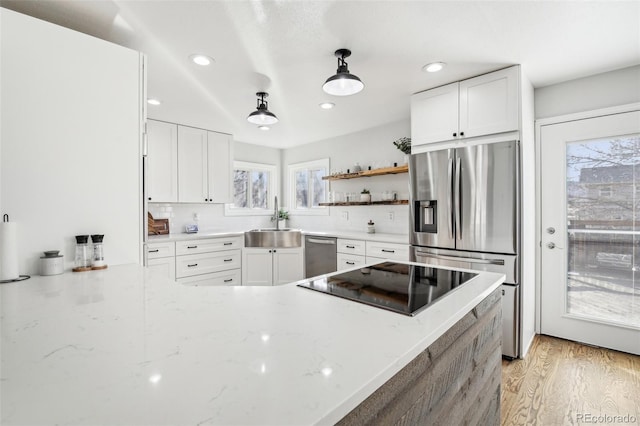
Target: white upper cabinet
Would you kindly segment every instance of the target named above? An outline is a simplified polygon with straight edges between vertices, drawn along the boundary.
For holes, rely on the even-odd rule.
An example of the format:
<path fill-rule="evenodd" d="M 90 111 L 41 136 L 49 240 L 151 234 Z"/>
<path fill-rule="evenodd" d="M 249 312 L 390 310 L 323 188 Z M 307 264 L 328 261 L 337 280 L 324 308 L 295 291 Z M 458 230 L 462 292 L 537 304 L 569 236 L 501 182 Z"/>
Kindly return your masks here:
<path fill-rule="evenodd" d="M 147 189 L 147 195 L 148 201 L 155 202 L 178 202 L 178 167 L 177 156 L 178 152 L 177 141 L 177 125 L 175 124 L 152 120 L 148 120 L 147 125 L 148 158 L 146 175 L 148 180 Z"/>
<path fill-rule="evenodd" d="M 473 137 L 518 130 L 519 124 L 518 67 L 512 67 L 506 69 L 483 75 L 460 82 L 459 101 L 460 108 L 459 123 L 460 137 Z"/>
<path fill-rule="evenodd" d="M 232 177 L 233 151 L 233 142 L 230 135 L 216 132 L 208 132 L 208 188 L 210 201 L 216 203 L 232 203 Z"/>
<path fill-rule="evenodd" d="M 417 146 L 439 142 L 444 142 L 519 130 L 519 68 L 516 66 L 418 93 L 411 97 L 411 121 L 412 145 Z"/>
<path fill-rule="evenodd" d="M 458 82 L 419 93 L 412 96 L 411 101 L 411 123 L 412 145 L 426 144 L 456 138 L 458 130 L 459 91 Z"/>
<path fill-rule="evenodd" d="M 208 187 L 207 158 L 207 131 L 205 130 L 183 126 L 178 126 L 178 202 L 185 202 L 201 203 L 209 201 Z"/>
<path fill-rule="evenodd" d="M 201 203 L 205 202 L 214 203 L 225 203 L 230 202 L 231 194 L 231 179 L 233 155 L 232 148 L 232 140 L 230 135 L 184 126 L 178 126 L 178 202 L 186 202 Z"/>

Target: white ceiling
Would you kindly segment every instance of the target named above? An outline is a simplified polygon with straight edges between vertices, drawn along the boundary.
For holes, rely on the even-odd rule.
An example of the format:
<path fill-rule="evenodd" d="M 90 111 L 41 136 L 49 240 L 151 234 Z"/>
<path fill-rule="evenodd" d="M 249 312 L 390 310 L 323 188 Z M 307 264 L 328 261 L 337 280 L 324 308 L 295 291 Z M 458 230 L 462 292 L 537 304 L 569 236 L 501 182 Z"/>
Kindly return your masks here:
<path fill-rule="evenodd" d="M 572 79 L 640 64 L 640 1 L 336 1 L 186 1 L 125 1 L 0 0 L 0 5 L 145 52 L 148 59 L 148 96 L 161 99 L 162 106 L 149 106 L 149 117 L 231 133 L 236 140 L 279 148 L 295 146 L 408 118 L 410 94 L 518 63 L 536 88 Z M 333 97 L 322 92 L 321 85 L 338 68 L 334 50 L 347 47 L 354 52 L 348 60 L 350 71 L 365 82 L 365 91 L 351 97 Z M 270 131 L 261 131 L 246 121 L 246 116 L 255 109 L 257 91 L 269 91 L 269 109 L 281 119 Z M 205 53 L 216 60 L 209 68 L 198 67 L 187 59 L 192 53 Z M 435 60 L 448 63 L 443 71 L 433 74 L 423 72 L 420 67 Z M 328 100 L 336 103 L 334 110 L 321 110 L 317 104 Z"/>

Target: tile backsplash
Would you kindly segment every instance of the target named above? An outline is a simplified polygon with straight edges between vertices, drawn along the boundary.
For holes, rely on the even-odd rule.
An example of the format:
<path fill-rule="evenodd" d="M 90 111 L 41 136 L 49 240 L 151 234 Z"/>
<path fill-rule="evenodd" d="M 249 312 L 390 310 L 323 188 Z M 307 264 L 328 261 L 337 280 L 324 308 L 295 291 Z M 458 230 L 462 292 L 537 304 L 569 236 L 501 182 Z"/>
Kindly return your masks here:
<path fill-rule="evenodd" d="M 373 220 L 377 233 L 408 234 L 409 210 L 409 205 L 378 205 L 374 206 L 359 206 L 329 207 L 329 215 L 316 216 L 291 214 L 287 226 L 312 231 L 334 231 L 367 232 L 367 221 Z M 268 216 L 225 216 L 223 204 L 191 204 L 149 203 L 149 211 L 155 219 L 169 219 L 170 233 L 183 233 L 186 224 L 198 224 L 200 232 L 233 231 L 244 231 L 249 229 L 269 227 L 275 226 Z"/>

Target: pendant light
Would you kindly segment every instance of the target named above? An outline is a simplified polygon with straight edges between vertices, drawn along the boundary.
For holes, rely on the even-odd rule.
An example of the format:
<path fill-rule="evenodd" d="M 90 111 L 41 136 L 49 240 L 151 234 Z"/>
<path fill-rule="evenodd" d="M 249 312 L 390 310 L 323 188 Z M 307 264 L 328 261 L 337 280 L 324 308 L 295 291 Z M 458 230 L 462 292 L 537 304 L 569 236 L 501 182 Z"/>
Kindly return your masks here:
<path fill-rule="evenodd" d="M 258 97 L 257 104 L 257 109 L 250 114 L 247 118 L 248 121 L 253 124 L 266 126 L 267 125 L 271 125 L 277 123 L 278 119 L 275 114 L 271 113 L 268 109 L 268 102 L 265 101 L 265 98 L 268 97 L 268 93 L 264 92 L 257 92 L 256 95 Z"/>
<path fill-rule="evenodd" d="M 355 94 L 363 90 L 364 85 L 358 77 L 350 73 L 348 69 L 348 64 L 343 60 L 351 55 L 351 51 L 347 49 L 340 49 L 335 51 L 335 55 L 338 59 L 338 64 L 337 73 L 327 79 L 323 86 L 323 90 L 330 95 L 341 96 L 346 96 Z"/>

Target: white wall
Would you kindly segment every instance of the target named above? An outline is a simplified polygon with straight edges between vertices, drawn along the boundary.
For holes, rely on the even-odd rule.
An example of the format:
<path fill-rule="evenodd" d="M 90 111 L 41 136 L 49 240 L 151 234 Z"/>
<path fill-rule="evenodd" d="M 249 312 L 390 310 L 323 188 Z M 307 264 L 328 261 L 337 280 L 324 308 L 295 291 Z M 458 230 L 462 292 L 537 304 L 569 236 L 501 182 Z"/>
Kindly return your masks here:
<path fill-rule="evenodd" d="M 287 165 L 325 158 L 330 158 L 330 170 L 351 170 L 357 161 L 363 169 L 369 166 L 373 168 L 404 164 L 404 155 L 391 143 L 402 137 L 410 137 L 410 120 L 397 122 L 284 150 L 282 158 L 283 170 L 286 175 Z M 374 220 L 377 233 L 409 234 L 409 214 L 408 205 L 393 206 L 387 205 L 363 206 L 329 207 L 329 216 L 292 216 L 290 222 L 291 227 L 313 230 L 322 230 L 326 229 L 365 232 L 368 219 Z M 408 199 L 409 194 L 408 181 L 408 174 L 397 174 L 347 180 L 330 181 L 330 191 L 359 193 L 364 187 L 371 191 L 373 200 L 380 200 L 382 191 L 392 190 L 398 192 L 398 199 Z M 287 188 L 283 186 L 284 200 L 288 204 Z M 394 219 L 389 219 L 389 213 L 393 213 Z M 342 218 L 345 212 L 348 218 Z"/>
<path fill-rule="evenodd" d="M 60 250 L 65 257 L 67 269 L 73 265 L 76 234 L 105 234 L 104 247 L 106 260 L 109 265 L 141 262 L 141 158 L 142 82 L 140 68 L 142 57 L 138 52 L 5 9 L 0 9 L 1 29 L 1 103 L 0 166 L 0 213 L 9 215 L 19 225 L 19 274 L 34 274 L 39 272 L 39 258 L 44 250 Z"/>
<path fill-rule="evenodd" d="M 573 113 L 640 102 L 640 66 L 635 66 L 552 85 L 535 89 L 535 113 L 536 119 L 558 116 Z"/>

